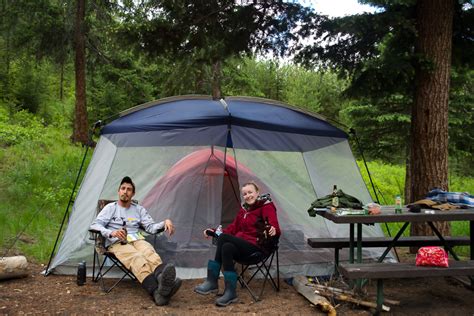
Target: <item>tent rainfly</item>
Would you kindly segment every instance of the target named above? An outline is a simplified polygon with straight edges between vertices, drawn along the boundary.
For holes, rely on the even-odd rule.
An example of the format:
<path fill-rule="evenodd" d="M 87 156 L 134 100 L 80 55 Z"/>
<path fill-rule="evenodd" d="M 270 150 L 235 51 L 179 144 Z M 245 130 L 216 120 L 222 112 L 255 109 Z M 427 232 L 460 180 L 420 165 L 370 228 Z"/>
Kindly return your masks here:
<path fill-rule="evenodd" d="M 155 244 L 163 259 L 174 262 L 180 278 L 199 278 L 205 276 L 207 260 L 213 258 L 216 247 L 202 235 L 203 229 L 221 224 L 225 227 L 233 219 L 241 202 L 239 187 L 244 183 L 252 180 L 261 185 L 261 193 L 270 193 L 276 205 L 282 233 L 279 250 L 280 270 L 285 278 L 296 274 L 315 275 L 328 274 L 333 267 L 333 252 L 329 249 L 311 249 L 306 242 L 307 237 L 348 237 L 348 227 L 337 225 L 318 217 L 310 218 L 306 211 L 313 200 L 330 193 L 334 184 L 365 203 L 372 201 L 348 144 L 348 135 L 320 117 L 272 100 L 244 97 L 229 97 L 219 100 L 195 95 L 167 98 L 147 103 L 121 113 L 119 118 L 104 126 L 73 206 L 67 227 L 57 252 L 51 262 L 48 273 L 73 274 L 79 262 L 85 260 L 88 265 L 92 264 L 93 245 L 88 236 L 88 229 L 96 214 L 97 201 L 101 199 L 116 200 L 119 181 L 127 174 L 135 181 L 137 189 L 135 198 L 146 207 L 155 220 L 172 219 L 176 227 L 176 233 L 170 238 L 161 235 Z M 364 234 L 368 236 L 383 236 L 380 226 L 364 226 Z M 364 255 L 374 257 L 380 252 L 372 249 Z"/>

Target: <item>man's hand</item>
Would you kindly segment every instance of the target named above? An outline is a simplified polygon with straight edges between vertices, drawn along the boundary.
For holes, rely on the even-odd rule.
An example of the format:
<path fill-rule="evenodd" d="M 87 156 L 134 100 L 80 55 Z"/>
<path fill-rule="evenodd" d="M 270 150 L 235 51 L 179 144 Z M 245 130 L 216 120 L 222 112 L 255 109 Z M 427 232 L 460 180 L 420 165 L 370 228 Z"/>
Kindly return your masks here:
<path fill-rule="evenodd" d="M 166 232 L 167 231 L 169 236 L 173 235 L 175 230 L 174 226 L 171 220 L 170 219 L 166 219 L 164 222 L 164 227 Z"/>
<path fill-rule="evenodd" d="M 110 235 L 111 237 L 115 237 L 121 240 L 125 240 L 127 236 L 126 235 L 125 230 L 121 229 L 113 231 L 112 232 Z"/>

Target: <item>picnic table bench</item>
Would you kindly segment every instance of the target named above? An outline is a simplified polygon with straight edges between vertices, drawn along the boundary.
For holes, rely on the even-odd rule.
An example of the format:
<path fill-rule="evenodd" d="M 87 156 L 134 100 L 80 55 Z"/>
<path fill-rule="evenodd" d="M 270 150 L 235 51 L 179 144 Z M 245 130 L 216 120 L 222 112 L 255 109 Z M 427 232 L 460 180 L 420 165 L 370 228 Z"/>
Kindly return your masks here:
<path fill-rule="evenodd" d="M 337 269 L 339 262 L 339 252 L 341 249 L 350 247 L 350 237 L 343 237 L 341 238 L 308 238 L 307 243 L 313 248 L 334 248 L 335 268 Z M 400 237 L 395 244 L 396 247 L 418 247 L 430 245 L 431 246 L 444 246 L 444 243 L 436 236 L 411 236 L 407 237 Z M 393 242 L 393 237 L 365 237 L 362 240 L 362 247 L 370 247 L 374 248 L 379 247 L 387 247 Z M 443 238 L 450 247 L 457 246 L 470 246 L 470 236 L 447 236 Z"/>
<path fill-rule="evenodd" d="M 460 276 L 469 276 L 474 275 L 474 260 L 470 260 L 466 261 L 449 261 L 449 267 L 437 267 L 417 266 L 413 263 L 364 263 L 352 264 L 344 263 L 339 265 L 339 272 L 348 279 L 377 279 L 377 311 L 381 311 L 382 305 L 384 300 L 383 293 L 383 279 L 404 278 L 433 277 Z"/>

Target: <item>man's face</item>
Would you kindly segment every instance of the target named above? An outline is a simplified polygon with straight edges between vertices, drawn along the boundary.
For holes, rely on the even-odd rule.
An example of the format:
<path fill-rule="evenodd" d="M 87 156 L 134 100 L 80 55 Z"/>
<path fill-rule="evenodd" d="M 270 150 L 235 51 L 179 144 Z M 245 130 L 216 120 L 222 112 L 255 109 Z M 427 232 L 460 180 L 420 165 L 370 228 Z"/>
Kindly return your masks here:
<path fill-rule="evenodd" d="M 127 183 L 123 183 L 120 187 L 118 191 L 120 201 L 127 203 L 131 200 L 134 195 L 133 188 L 131 184 Z"/>

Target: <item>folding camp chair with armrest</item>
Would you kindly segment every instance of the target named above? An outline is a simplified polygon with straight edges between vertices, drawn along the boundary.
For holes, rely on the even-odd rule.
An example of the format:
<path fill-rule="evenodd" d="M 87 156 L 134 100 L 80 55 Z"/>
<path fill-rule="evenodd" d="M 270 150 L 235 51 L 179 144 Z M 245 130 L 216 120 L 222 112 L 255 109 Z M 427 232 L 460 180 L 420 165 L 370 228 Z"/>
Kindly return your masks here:
<path fill-rule="evenodd" d="M 262 251 L 258 251 L 247 257 L 237 261 L 236 262 L 241 265 L 241 271 L 238 277 L 238 279 L 242 287 L 244 287 L 248 290 L 252 297 L 255 302 L 259 301 L 263 293 L 263 292 L 268 279 L 276 292 L 280 290 L 279 272 L 279 268 L 278 245 L 276 244 L 270 252 L 266 254 Z M 260 292 L 258 296 L 256 296 L 249 286 L 250 283 L 259 272 L 262 274 L 264 279 Z M 272 276 L 270 272 L 271 266 L 276 256 L 276 281 Z M 246 280 L 245 275 L 246 271 L 254 268 L 255 270 Z"/>
<path fill-rule="evenodd" d="M 127 277 L 133 280 L 137 280 L 136 276 L 128 269 L 124 266 L 116 256 L 105 247 L 105 243 L 106 239 L 101 235 L 100 231 L 89 229 L 90 239 L 94 241 L 93 267 L 92 276 L 92 281 L 96 282 L 100 281 L 101 288 L 105 293 L 109 293 L 114 288 L 124 279 Z M 104 278 L 107 273 L 111 271 L 115 267 L 119 268 L 123 273 L 123 274 L 119 280 L 114 282 L 109 288 L 105 286 Z M 114 200 L 98 200 L 97 214 L 108 204 L 114 202 Z M 156 240 L 156 235 L 164 231 L 163 229 L 154 234 Z M 112 264 L 109 266 L 105 266 L 108 260 Z M 134 200 L 135 203 L 138 202 Z"/>

